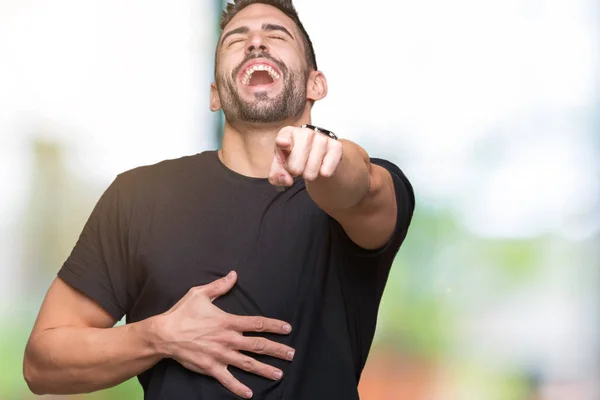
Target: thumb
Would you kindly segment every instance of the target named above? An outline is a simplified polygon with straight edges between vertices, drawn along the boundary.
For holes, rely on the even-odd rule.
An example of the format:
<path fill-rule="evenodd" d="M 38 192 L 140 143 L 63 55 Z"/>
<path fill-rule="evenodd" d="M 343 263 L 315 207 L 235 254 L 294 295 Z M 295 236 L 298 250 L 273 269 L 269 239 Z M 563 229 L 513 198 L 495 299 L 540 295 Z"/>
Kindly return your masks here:
<path fill-rule="evenodd" d="M 230 291 L 235 284 L 237 280 L 237 274 L 235 271 L 231 271 L 228 275 L 222 278 L 216 280 L 204 286 L 205 291 L 206 295 L 210 298 L 211 302 Z"/>

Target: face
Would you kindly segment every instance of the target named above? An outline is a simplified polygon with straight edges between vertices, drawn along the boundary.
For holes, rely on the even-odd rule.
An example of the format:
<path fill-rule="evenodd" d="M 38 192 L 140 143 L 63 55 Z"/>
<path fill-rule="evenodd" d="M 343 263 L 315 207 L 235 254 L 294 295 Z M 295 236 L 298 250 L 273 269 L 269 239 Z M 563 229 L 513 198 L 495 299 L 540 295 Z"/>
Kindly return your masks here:
<path fill-rule="evenodd" d="M 305 58 L 302 37 L 293 21 L 276 8 L 261 4 L 255 4 L 244 9 L 236 15 L 223 31 L 217 50 L 216 87 L 220 104 L 228 121 L 241 121 L 251 123 L 273 123 L 297 117 L 303 113 L 307 102 L 307 82 L 310 75 Z"/>

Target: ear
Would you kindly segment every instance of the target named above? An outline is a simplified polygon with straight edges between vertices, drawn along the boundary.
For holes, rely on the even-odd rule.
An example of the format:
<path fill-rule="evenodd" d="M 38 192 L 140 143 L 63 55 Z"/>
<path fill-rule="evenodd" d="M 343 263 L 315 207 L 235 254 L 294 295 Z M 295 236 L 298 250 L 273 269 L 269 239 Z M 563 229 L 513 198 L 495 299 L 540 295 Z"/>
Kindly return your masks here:
<path fill-rule="evenodd" d="M 212 84 L 211 82 L 210 97 L 210 111 L 215 112 L 221 109 L 221 103 L 219 93 L 215 82 L 213 82 Z"/>
<path fill-rule="evenodd" d="M 307 100 L 316 101 L 320 100 L 326 97 L 328 92 L 328 88 L 327 81 L 323 73 L 319 71 L 311 71 L 309 77 L 307 84 Z"/>

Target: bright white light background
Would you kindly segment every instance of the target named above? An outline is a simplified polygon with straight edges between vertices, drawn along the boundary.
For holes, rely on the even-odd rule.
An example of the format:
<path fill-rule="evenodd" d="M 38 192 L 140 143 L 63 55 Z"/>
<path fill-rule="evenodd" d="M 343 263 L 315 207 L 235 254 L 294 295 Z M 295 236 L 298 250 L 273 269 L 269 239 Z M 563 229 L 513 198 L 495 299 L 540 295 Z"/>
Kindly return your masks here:
<path fill-rule="evenodd" d="M 488 235 L 513 236 L 534 235 L 549 229 L 584 237 L 599 228 L 588 221 L 580 226 L 565 225 L 565 219 L 590 209 L 597 196 L 597 163 L 590 148 L 590 122 L 581 119 L 596 104 L 598 59 L 594 4 L 591 0 L 565 1 L 462 1 L 380 2 L 374 7 L 345 5 L 343 18 L 335 17 L 341 3 L 300 0 L 296 4 L 314 41 L 321 68 L 330 81 L 330 96 L 315 108 L 314 119 L 371 149 L 374 154 L 394 158 L 408 170 L 423 197 L 449 200 L 470 212 L 464 214 L 475 231 Z M 206 34 L 208 26 L 214 26 L 214 11 L 202 1 L 90 1 L 60 0 L 52 2 L 3 0 L 0 4 L 0 91 L 2 150 L 12 155 L 28 132 L 44 127 L 49 137 L 61 137 L 75 148 L 72 161 L 106 180 L 125 169 L 213 146 L 207 101 L 213 38 Z M 497 151 L 477 160 L 476 146 L 491 142 Z M 2 168 L 10 182 L 22 181 L 13 168 Z M 471 169 L 475 160 L 484 172 Z"/>
<path fill-rule="evenodd" d="M 597 4 L 591 0 L 485 1 L 470 0 L 380 1 L 370 6 L 344 4 L 343 18 L 335 17 L 341 2 L 297 1 L 313 39 L 321 67 L 329 78 L 330 92 L 328 99 L 315 109 L 315 120 L 326 121 L 343 135 L 348 135 L 376 151 L 399 160 L 417 183 L 421 196 L 451 202 L 461 210 L 472 228 L 481 234 L 510 237 L 539 234 L 550 230 L 584 236 L 600 226 L 565 226 L 565 220 L 591 208 L 598 196 L 598 164 L 590 148 L 593 138 L 589 118 L 598 98 Z M 495 150 L 489 154 L 479 154 L 486 144 Z M 323 18 L 309 18 L 316 13 Z"/>

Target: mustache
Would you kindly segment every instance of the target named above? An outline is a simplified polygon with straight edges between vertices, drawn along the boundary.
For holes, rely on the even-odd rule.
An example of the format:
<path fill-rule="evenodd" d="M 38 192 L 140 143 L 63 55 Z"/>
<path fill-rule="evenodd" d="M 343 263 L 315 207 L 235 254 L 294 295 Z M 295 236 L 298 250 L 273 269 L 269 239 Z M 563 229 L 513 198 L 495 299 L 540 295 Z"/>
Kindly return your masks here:
<path fill-rule="evenodd" d="M 257 53 L 253 52 L 248 54 L 242 62 L 233 70 L 232 75 L 232 80 L 235 81 L 236 77 L 239 73 L 243 66 L 248 62 L 254 59 L 261 58 L 273 62 L 280 70 L 283 74 L 285 76 L 288 70 L 285 64 L 281 61 L 276 59 L 267 53 L 263 52 Z"/>

